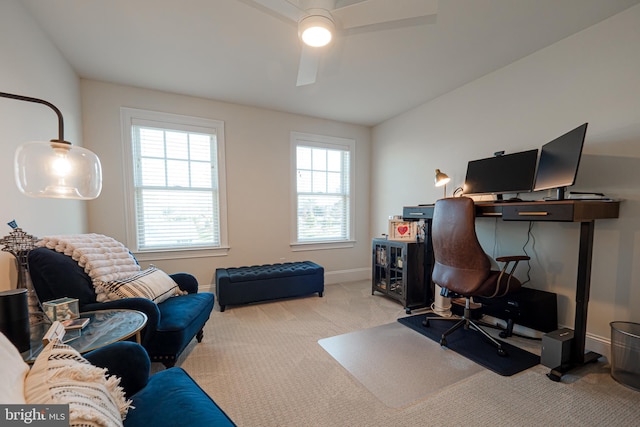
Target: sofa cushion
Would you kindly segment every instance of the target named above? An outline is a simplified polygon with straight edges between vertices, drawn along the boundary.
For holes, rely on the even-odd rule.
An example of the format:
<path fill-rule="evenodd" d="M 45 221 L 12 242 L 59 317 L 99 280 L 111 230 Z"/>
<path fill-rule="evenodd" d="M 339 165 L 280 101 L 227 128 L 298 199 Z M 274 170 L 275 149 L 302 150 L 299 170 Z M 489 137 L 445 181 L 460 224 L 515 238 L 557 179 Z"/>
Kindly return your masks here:
<path fill-rule="evenodd" d="M 163 338 L 162 342 L 155 340 L 148 342 L 146 347 L 153 361 L 162 361 L 167 356 L 179 354 L 202 328 L 210 316 L 214 305 L 214 294 L 206 292 L 191 294 L 169 299 L 158 305 L 160 313 L 156 334 L 162 334 Z"/>
<path fill-rule="evenodd" d="M 22 404 L 26 403 L 24 392 L 24 383 L 29 367 L 24 361 L 17 349 L 3 333 L 0 333 L 0 401 L 4 404 Z"/>
<path fill-rule="evenodd" d="M 188 425 L 193 426 L 236 426 L 224 412 L 199 386 L 183 369 L 175 367 L 157 373 L 152 376 L 144 389 L 132 396 L 132 408 L 129 412 L 124 422 L 124 426 L 159 426 L 163 425 L 172 426 Z M 171 404 L 157 404 L 160 396 L 170 399 Z"/>
<path fill-rule="evenodd" d="M 105 282 L 100 286 L 96 286 L 97 298 L 99 302 L 118 300 L 124 298 L 140 297 L 149 299 L 159 304 L 171 297 L 182 293 L 176 282 L 168 275 L 154 266 L 152 266 L 128 278 Z"/>
<path fill-rule="evenodd" d="M 55 338 L 45 347 L 37 358 L 26 378 L 25 385 L 25 396 L 28 404 L 69 404 L 69 422 L 71 426 L 122 426 L 122 416 L 126 416 L 130 403 L 124 396 L 124 392 L 119 385 L 120 379 L 114 376 L 106 376 L 106 369 L 93 366 L 74 349 Z"/>

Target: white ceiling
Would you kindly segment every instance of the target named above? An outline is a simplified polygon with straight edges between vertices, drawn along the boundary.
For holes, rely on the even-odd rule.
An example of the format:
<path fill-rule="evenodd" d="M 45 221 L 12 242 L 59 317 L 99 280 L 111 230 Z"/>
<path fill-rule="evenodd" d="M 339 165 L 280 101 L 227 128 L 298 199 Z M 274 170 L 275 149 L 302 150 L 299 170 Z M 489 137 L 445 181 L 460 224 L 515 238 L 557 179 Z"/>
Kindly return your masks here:
<path fill-rule="evenodd" d="M 21 0 L 81 77 L 261 107 L 365 125 L 374 125 L 463 85 L 575 33 L 640 2 L 636 0 L 440 0 L 437 18 L 410 26 L 349 34 L 336 40 L 321 62 L 316 84 L 296 88 L 300 47 L 295 24 L 248 0 Z"/>

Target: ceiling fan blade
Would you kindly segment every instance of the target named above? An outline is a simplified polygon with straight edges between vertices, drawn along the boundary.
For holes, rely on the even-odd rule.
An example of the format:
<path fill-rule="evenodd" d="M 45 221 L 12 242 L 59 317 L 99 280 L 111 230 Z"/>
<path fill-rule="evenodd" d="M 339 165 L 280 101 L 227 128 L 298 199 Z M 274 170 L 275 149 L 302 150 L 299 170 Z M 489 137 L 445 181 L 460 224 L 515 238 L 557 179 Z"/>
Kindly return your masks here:
<path fill-rule="evenodd" d="M 299 5 L 297 1 L 293 0 L 290 1 L 286 0 L 249 0 L 278 14 L 290 19 L 297 23 L 302 17 L 308 15 Z"/>
<path fill-rule="evenodd" d="M 347 6 L 332 10 L 331 14 L 338 19 L 343 29 L 347 29 L 372 25 L 395 21 L 428 16 L 437 14 L 438 8 L 438 0 L 366 0 L 358 3 L 351 4 Z"/>
<path fill-rule="evenodd" d="M 315 83 L 320 59 L 322 51 L 321 49 L 303 45 L 300 60 L 296 87 L 297 86 L 302 86 Z"/>

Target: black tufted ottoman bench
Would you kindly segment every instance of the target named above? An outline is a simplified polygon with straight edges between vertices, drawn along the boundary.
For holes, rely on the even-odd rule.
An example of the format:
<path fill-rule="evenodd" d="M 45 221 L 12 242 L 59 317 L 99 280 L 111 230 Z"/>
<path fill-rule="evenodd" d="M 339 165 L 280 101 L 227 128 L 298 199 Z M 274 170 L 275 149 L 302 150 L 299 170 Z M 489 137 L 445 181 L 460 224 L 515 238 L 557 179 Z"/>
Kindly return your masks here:
<path fill-rule="evenodd" d="M 322 266 L 310 261 L 263 265 L 234 268 L 222 268 L 216 269 L 216 291 L 221 313 L 225 310 L 226 305 L 237 305 L 283 298 L 303 296 L 318 292 L 319 297 L 323 297 L 324 285 L 324 270 Z"/>

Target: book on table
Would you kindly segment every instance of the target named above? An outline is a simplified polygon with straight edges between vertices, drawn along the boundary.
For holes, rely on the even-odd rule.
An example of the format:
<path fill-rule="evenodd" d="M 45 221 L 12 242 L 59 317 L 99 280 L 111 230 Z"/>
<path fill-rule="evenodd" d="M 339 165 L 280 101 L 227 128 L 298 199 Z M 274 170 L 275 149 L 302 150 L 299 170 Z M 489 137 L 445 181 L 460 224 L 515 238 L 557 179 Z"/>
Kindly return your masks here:
<path fill-rule="evenodd" d="M 42 339 L 43 346 L 45 346 L 55 339 L 62 340 L 65 334 L 65 329 L 60 321 L 54 321 L 44 335 Z"/>
<path fill-rule="evenodd" d="M 77 319 L 72 319 L 66 320 L 61 322 L 65 329 L 65 330 L 82 329 L 88 324 L 90 319 L 86 318 L 75 318 Z"/>

